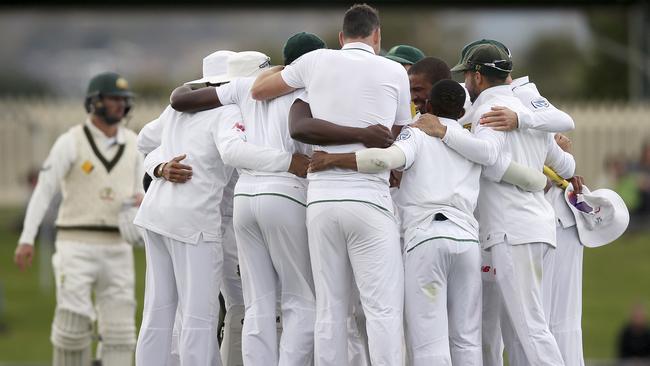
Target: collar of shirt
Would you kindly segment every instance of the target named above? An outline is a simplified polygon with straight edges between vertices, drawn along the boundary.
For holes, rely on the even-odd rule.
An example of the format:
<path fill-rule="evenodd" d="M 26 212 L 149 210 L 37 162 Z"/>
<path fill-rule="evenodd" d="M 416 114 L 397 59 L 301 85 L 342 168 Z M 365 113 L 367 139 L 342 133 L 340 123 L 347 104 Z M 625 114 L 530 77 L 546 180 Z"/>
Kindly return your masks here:
<path fill-rule="evenodd" d="M 365 51 L 370 52 L 375 55 L 375 53 L 374 49 L 370 46 L 362 42 L 352 42 L 344 44 L 341 50 L 352 49 L 359 49 Z"/>
<path fill-rule="evenodd" d="M 475 101 L 474 100 L 473 106 L 479 106 L 481 105 L 494 96 L 500 96 L 498 95 L 509 96 L 513 97 L 513 94 L 510 85 L 500 85 L 498 86 L 491 87 L 482 91 Z"/>
<path fill-rule="evenodd" d="M 530 83 L 529 78 L 528 76 L 524 76 L 513 80 L 512 81 L 510 85 L 512 90 L 513 90 L 526 84 Z"/>
<path fill-rule="evenodd" d="M 438 117 L 440 123 L 446 126 L 460 126 L 459 122 L 456 120 L 444 117 Z"/>
<path fill-rule="evenodd" d="M 89 129 L 97 144 L 101 142 L 105 148 L 109 148 L 116 144 L 120 145 L 125 144 L 125 139 L 124 132 L 121 126 L 118 126 L 118 131 L 115 137 L 109 137 L 104 134 L 101 130 L 94 125 L 90 119 L 85 120 L 85 124 Z"/>

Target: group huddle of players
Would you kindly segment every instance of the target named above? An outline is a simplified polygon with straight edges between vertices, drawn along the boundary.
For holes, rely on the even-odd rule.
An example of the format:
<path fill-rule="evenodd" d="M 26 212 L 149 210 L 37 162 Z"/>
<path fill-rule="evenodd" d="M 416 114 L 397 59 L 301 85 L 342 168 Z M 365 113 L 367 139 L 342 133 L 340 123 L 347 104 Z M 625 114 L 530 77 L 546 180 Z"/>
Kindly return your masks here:
<path fill-rule="evenodd" d="M 385 365 L 503 365 L 504 347 L 511 365 L 582 365 L 581 302 L 583 226 L 574 208 L 590 207 L 571 152 L 571 141 L 560 133 L 575 128 L 572 118 L 549 103 L 527 77 L 513 78 L 512 52 L 499 41 L 482 39 L 462 47 L 459 62 L 453 67 L 408 45 L 395 46 L 382 56 L 379 12 L 364 3 L 347 9 L 339 37 L 341 49 L 328 49 L 319 36 L 301 31 L 284 44 L 284 66 L 271 66 L 269 57 L 259 52 L 216 51 L 203 59 L 203 77 L 176 88 L 162 114 L 136 134 L 119 124 L 132 107 L 128 82 L 116 73 L 103 73 L 90 80 L 85 106 L 89 117 L 59 137 L 44 164 L 28 208 L 14 262 L 23 270 L 31 264 L 38 227 L 57 190 L 63 192 L 53 266 L 56 280 L 57 304 L 52 325 L 53 366 L 90 366 L 94 320 L 102 340 L 98 352 L 104 366 L 131 365 L 134 351 L 137 365 L 231 366 L 304 365 L 330 366 Z M 127 243 L 144 238 L 147 266 L 143 319 L 136 342 L 133 254 Z M 616 215 L 603 216 L 600 205 L 590 212 L 590 239 L 612 241 L 627 227 L 624 218 L 604 237 L 598 226 Z M 224 338 L 218 347 L 219 292 L 225 297 Z M 143 169 L 151 180 L 143 198 L 141 179 Z M 601 199 L 598 204 L 611 210 L 613 202 Z M 452 72 L 464 78 L 463 85 L 452 80 Z"/>

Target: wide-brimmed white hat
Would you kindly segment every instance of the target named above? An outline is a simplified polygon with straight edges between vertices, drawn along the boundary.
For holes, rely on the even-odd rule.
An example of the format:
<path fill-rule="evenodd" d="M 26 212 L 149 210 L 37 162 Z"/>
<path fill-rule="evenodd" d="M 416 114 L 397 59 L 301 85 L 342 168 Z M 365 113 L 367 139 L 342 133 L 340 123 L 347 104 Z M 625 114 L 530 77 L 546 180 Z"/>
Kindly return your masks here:
<path fill-rule="evenodd" d="M 203 78 L 191 81 L 185 83 L 185 85 L 211 83 L 216 84 L 224 81 L 220 81 L 227 72 L 228 58 L 236 53 L 232 51 L 223 50 L 221 51 L 217 51 L 207 56 L 203 60 Z"/>
<path fill-rule="evenodd" d="M 590 192 L 588 188 L 584 186 L 582 194 L 575 194 L 572 185 L 569 185 L 565 191 L 565 200 L 575 216 L 578 235 L 582 244 L 588 247 L 597 247 L 611 243 L 622 235 L 625 231 L 629 223 L 629 212 L 622 198 L 615 192 L 609 189 L 600 189 Z"/>
<path fill-rule="evenodd" d="M 270 57 L 262 53 L 254 51 L 246 51 L 242 52 L 234 53 L 228 56 L 226 69 L 224 73 L 212 76 L 206 81 L 196 81 L 203 83 L 208 82 L 214 84 L 228 82 L 237 78 L 258 76 L 257 75 L 261 72 L 270 67 Z"/>

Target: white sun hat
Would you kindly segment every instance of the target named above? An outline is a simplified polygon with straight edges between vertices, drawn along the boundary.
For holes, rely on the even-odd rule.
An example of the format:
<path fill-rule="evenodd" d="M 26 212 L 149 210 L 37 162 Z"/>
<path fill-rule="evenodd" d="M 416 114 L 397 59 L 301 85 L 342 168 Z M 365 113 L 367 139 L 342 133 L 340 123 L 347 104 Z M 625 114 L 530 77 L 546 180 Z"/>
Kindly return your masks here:
<path fill-rule="evenodd" d="M 191 84 L 208 82 L 214 84 L 222 83 L 231 81 L 237 78 L 257 76 L 261 72 L 270 67 L 270 57 L 262 53 L 254 51 L 243 51 L 245 52 L 232 53 L 228 56 L 225 70 L 219 74 L 215 74 L 207 78 L 205 77 L 196 81 L 190 82 Z"/>
<path fill-rule="evenodd" d="M 227 74 L 227 64 L 229 57 L 236 53 L 232 51 L 223 50 L 221 51 L 217 51 L 207 56 L 203 60 L 203 78 L 191 81 L 185 83 L 185 85 L 211 83 L 215 84 L 224 82 L 220 80 Z"/>
<path fill-rule="evenodd" d="M 590 192 L 588 188 L 584 185 L 582 194 L 575 194 L 572 185 L 569 185 L 565 191 L 565 201 L 575 216 L 578 235 L 582 244 L 591 248 L 605 245 L 611 243 L 622 235 L 625 231 L 629 223 L 629 212 L 622 198 L 615 192 L 609 189 L 600 189 Z"/>

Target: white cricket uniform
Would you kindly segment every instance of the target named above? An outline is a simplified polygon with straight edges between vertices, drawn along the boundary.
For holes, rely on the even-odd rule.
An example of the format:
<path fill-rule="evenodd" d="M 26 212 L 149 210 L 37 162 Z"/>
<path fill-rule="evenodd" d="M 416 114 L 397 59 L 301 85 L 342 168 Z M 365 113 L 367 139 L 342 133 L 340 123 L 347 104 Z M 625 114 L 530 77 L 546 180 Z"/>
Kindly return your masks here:
<path fill-rule="evenodd" d="M 165 365 L 170 361 L 172 333 L 177 307 L 182 318 L 179 343 L 180 365 L 221 365 L 216 330 L 219 311 L 218 295 L 221 283 L 223 261 L 220 206 L 223 190 L 231 176 L 232 168 L 224 165 L 217 149 L 219 136 L 242 119 L 237 107 L 225 107 L 193 114 L 176 112 L 168 106 L 158 119 L 162 126 L 161 145 L 145 158 L 145 170 L 154 177 L 153 171 L 157 165 L 183 153 L 188 156 L 181 162 L 192 167 L 193 171 L 192 179 L 182 184 L 172 183 L 160 178 L 154 178 L 134 221 L 135 224 L 145 229 L 145 238 L 147 269 L 143 317 L 136 353 L 136 364 L 141 365 Z"/>
<path fill-rule="evenodd" d="M 103 338 L 102 362 L 107 366 L 130 365 L 135 341 L 135 323 L 134 267 L 132 249 L 120 236 L 117 227 L 117 216 L 123 201 L 142 191 L 142 156 L 137 152 L 135 135 L 132 131 L 120 126 L 116 137 L 108 137 L 88 120 L 84 124 L 73 127 L 57 139 L 41 169 L 36 187 L 29 203 L 19 243 L 33 244 L 40 224 L 54 196 L 62 189 L 63 197 L 57 220 L 58 229 L 55 252 L 52 261 L 56 284 L 56 307 L 51 339 L 54 346 L 54 366 L 69 363 L 71 355 L 63 355 L 69 351 L 83 352 L 82 358 L 90 359 L 91 334 L 81 329 L 90 329 L 90 323 L 98 318 L 99 332 Z M 73 319 L 63 313 L 79 318 L 79 329 L 71 329 Z M 93 291 L 96 300 L 94 306 L 92 301 Z"/>
<path fill-rule="evenodd" d="M 403 335 L 402 317 L 403 311 L 403 268 L 398 231 L 393 214 L 388 184 L 389 173 L 367 174 L 336 169 L 309 174 L 307 223 L 316 297 L 315 365 L 348 366 L 347 324 L 351 289 L 355 278 L 366 319 L 370 357 L 373 365 L 397 365 L 402 363 L 402 344 L 398 341 Z M 410 122 L 410 101 L 408 77 L 403 67 L 397 63 L 376 55 L 371 47 L 363 43 L 346 43 L 341 50 L 321 49 L 305 54 L 281 72 L 282 78 L 290 87 L 307 89 L 313 117 L 352 127 L 366 127 L 377 123 L 390 128 L 395 124 L 402 125 Z M 362 144 L 321 146 L 317 149 L 332 153 L 350 153 L 364 148 Z"/>
<path fill-rule="evenodd" d="M 544 267 L 545 271 L 542 283 L 544 308 L 547 321 L 551 332 L 556 340 L 565 363 L 569 365 L 584 366 L 581 323 L 582 303 L 582 290 L 583 246 L 579 239 L 574 215 L 568 206 L 564 198 L 564 190 L 553 185 L 545 196 L 554 208 L 556 219 L 557 241 L 557 248 L 544 258 Z"/>
<path fill-rule="evenodd" d="M 544 199 L 541 192 L 525 192 L 512 185 L 497 183 L 482 177 L 478 208 L 480 224 L 480 237 L 483 248 L 491 251 L 493 264 L 496 269 L 496 278 L 510 322 L 502 321 L 502 329 L 513 363 L 522 364 L 526 362 L 536 365 L 563 365 L 558 347 L 546 324 L 541 299 L 541 286 L 542 260 L 546 251 L 555 246 L 555 230 L 552 208 Z M 503 151 L 508 152 L 514 161 L 540 171 L 548 158 L 550 146 L 556 146 L 550 133 L 529 129 L 521 129 L 506 133 L 499 132 L 481 127 L 478 123 L 480 116 L 490 110 L 491 106 L 505 106 L 519 113 L 526 113 L 526 107 L 514 96 L 508 84 L 486 89 L 480 94 L 469 112 L 473 131 L 477 134 L 487 135 L 492 143 L 486 146 L 491 154 L 499 155 Z M 463 139 L 446 134 L 447 144 L 458 151 L 464 147 Z M 572 175 L 575 164 L 572 159 L 563 166 L 555 161 L 550 164 L 568 175 Z M 514 332 L 507 332 L 503 324 L 512 325 Z"/>
<path fill-rule="evenodd" d="M 503 365 L 503 341 L 501 336 L 500 315 L 502 311 L 502 301 L 496 285 L 495 269 L 489 252 L 482 250 L 483 308 L 482 322 L 483 334 L 483 361 L 485 366 Z M 531 129 L 549 132 L 561 132 L 570 130 L 574 128 L 574 121 L 569 115 L 553 106 L 547 99 L 540 95 L 534 83 L 530 82 L 528 77 L 522 77 L 514 79 L 510 86 L 515 96 L 529 109 L 529 113 L 518 112 L 519 129 Z M 501 153 L 495 165 L 483 167 L 483 178 L 499 182 L 512 159 L 508 153 Z M 465 107 L 468 112 L 472 106 L 468 94 Z M 461 120 L 463 124 L 468 122 L 469 112 Z"/>
<path fill-rule="evenodd" d="M 405 231 L 405 313 L 408 365 L 481 365 L 481 278 L 477 269 L 480 264 L 480 250 L 478 238 L 478 223 L 473 215 L 478 199 L 481 167 L 448 147 L 438 139 L 430 137 L 420 130 L 405 127 L 394 144 L 404 152 L 406 158 L 405 169 L 400 188 L 395 196 Z M 455 120 L 440 118 L 440 122 L 448 128 L 468 134 Z"/>
<path fill-rule="evenodd" d="M 237 249 L 232 222 L 232 214 L 234 187 L 238 178 L 237 172 L 233 170 L 230 180 L 224 189 L 220 207 L 222 221 L 221 228 L 223 255 L 223 279 L 221 287 L 221 292 L 224 296 L 226 311 L 221 347 L 221 354 L 224 365 L 229 366 L 240 366 L 244 363 L 241 359 L 241 325 L 243 321 L 243 300 L 237 255 Z M 161 143 L 164 124 L 159 119 L 155 119 L 143 127 L 138 136 L 138 150 L 146 155 L 156 149 Z M 174 326 L 171 352 L 174 359 L 173 364 L 180 364 L 178 349 L 179 338 L 182 325 L 181 323 L 182 315 L 178 309 Z M 220 141 L 229 140 L 230 136 L 219 134 Z"/>
<path fill-rule="evenodd" d="M 309 325 L 315 322 L 315 301 L 305 218 L 307 181 L 288 172 L 288 164 L 281 170 L 254 170 L 238 164 L 231 164 L 239 169 L 240 177 L 235 189 L 233 220 L 238 246 L 243 292 L 246 309 L 242 340 L 244 363 L 252 365 L 308 365 L 313 363 L 313 328 Z M 310 154 L 310 148 L 291 139 L 288 128 L 288 115 L 291 105 L 303 91 L 299 91 L 268 101 L 255 101 L 249 92 L 256 78 L 240 78 L 216 89 L 221 104 L 237 104 L 245 121 L 234 130 L 244 132 L 247 144 L 277 149 L 290 157 L 294 153 Z M 283 329 L 278 350 L 276 323 L 276 300 L 279 294 Z"/>

